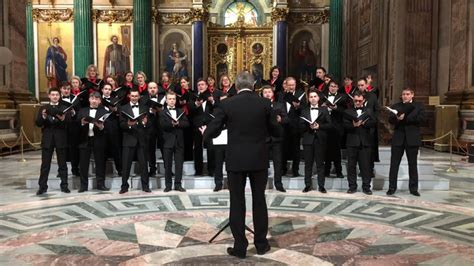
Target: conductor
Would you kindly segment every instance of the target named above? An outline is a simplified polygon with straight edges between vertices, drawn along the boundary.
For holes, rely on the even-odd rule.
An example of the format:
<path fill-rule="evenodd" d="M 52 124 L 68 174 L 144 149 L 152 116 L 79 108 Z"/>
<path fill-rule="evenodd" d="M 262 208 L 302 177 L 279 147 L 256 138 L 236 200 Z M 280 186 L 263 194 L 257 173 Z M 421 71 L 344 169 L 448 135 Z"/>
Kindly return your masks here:
<path fill-rule="evenodd" d="M 228 144 L 226 148 L 226 165 L 228 176 L 228 185 L 230 192 L 230 226 L 234 239 L 234 247 L 226 249 L 229 255 L 245 259 L 248 243 L 245 234 L 245 215 L 246 211 L 245 192 L 246 178 L 249 177 L 252 191 L 252 199 L 253 221 L 255 234 L 254 243 L 258 254 L 263 255 L 271 249 L 266 236 L 268 229 L 268 216 L 265 198 L 265 188 L 267 183 L 269 162 L 266 140 L 268 136 L 280 137 L 283 135 L 276 119 L 272 112 L 271 103 L 268 99 L 262 98 L 253 92 L 254 82 L 254 76 L 246 71 L 237 75 L 235 84 L 238 94 L 221 103 L 214 113 L 215 117 L 207 127 L 200 127 L 205 139 L 209 140 L 218 136 L 225 124 L 228 130 Z"/>

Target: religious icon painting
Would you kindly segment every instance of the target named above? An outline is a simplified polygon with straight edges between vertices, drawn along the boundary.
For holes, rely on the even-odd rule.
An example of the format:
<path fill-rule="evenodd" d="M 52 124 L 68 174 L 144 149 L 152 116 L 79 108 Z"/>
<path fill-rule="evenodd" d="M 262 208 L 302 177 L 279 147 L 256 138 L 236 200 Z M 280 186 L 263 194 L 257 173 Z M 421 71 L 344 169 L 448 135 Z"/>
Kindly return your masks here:
<path fill-rule="evenodd" d="M 130 24 L 120 23 L 115 23 L 111 24 L 107 23 L 97 23 L 97 33 L 98 31 L 97 40 L 97 62 L 99 73 L 99 77 L 104 78 L 112 76 L 118 79 L 119 81 L 123 79 L 124 74 L 131 70 L 132 51 L 131 48 L 131 34 L 132 30 Z"/>
<path fill-rule="evenodd" d="M 73 42 L 74 42 L 72 34 L 73 30 L 73 22 L 58 22 L 54 23 L 42 22 L 38 22 L 37 47 L 38 55 L 38 81 L 40 97 L 43 98 L 46 94 L 47 90 L 52 87 L 59 87 L 68 81 L 72 73 L 73 57 Z"/>

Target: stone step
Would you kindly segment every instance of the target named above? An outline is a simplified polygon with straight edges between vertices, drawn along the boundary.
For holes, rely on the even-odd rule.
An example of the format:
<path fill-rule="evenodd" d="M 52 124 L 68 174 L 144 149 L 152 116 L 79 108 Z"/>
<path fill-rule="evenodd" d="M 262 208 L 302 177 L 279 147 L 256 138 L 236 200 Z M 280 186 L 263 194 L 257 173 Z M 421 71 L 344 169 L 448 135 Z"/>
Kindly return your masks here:
<path fill-rule="evenodd" d="M 424 174 L 419 176 L 419 188 L 422 190 L 449 190 L 449 179 L 444 178 L 433 175 Z M 192 176 L 183 176 L 183 186 L 187 189 L 214 189 L 214 178 L 209 176 L 198 177 Z M 337 178 L 331 177 L 325 179 L 325 187 L 329 190 L 340 191 L 344 191 L 348 189 L 347 178 Z M 283 176 L 282 181 L 285 188 L 289 189 L 302 190 L 305 186 L 304 181 L 304 177 L 291 177 Z M 373 179 L 372 184 L 374 190 L 384 190 L 388 189 L 388 178 L 378 175 Z M 150 185 L 151 189 L 160 189 L 165 187 L 165 178 L 161 175 L 150 178 Z M 113 190 L 119 190 L 122 183 L 122 178 L 117 176 L 106 178 L 106 185 Z M 141 189 L 140 176 L 132 176 L 129 181 L 131 189 Z M 49 177 L 48 186 L 52 189 L 59 189 L 60 179 L 54 176 Z M 398 182 L 398 190 L 408 190 L 408 177 L 399 177 Z M 69 176 L 70 189 L 78 189 L 80 185 L 79 177 Z M 37 178 L 29 178 L 26 182 L 27 188 L 38 188 Z M 96 181 L 95 177 L 89 177 L 89 188 L 96 188 Z M 267 187 L 273 189 L 273 177 L 270 175 Z M 313 187 L 317 188 L 317 181 L 316 176 L 313 176 Z M 358 180 L 359 188 L 361 185 L 361 179 L 359 176 Z M 224 183 L 228 178 L 224 176 Z M 249 181 L 246 186 L 249 187 Z"/>

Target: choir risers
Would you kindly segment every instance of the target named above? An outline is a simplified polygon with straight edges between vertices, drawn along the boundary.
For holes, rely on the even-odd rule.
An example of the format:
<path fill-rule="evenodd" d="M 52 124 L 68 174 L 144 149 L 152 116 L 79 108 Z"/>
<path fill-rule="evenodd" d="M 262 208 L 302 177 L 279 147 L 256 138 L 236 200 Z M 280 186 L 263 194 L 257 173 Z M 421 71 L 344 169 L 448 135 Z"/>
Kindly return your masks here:
<path fill-rule="evenodd" d="M 449 180 L 435 175 L 433 171 L 433 163 L 427 161 L 419 160 L 418 164 L 419 176 L 419 186 L 421 190 L 449 190 Z M 214 189 L 214 178 L 209 176 L 201 176 L 197 177 L 193 176 L 194 172 L 194 162 L 185 162 L 184 165 L 183 187 L 187 189 Z M 375 164 L 376 176 L 373 180 L 373 190 L 384 190 L 388 189 L 388 176 L 390 151 L 390 147 L 380 147 L 380 155 L 383 162 Z M 113 162 L 108 160 L 107 167 L 107 171 L 106 186 L 110 187 L 113 191 L 119 191 L 121 184 L 121 177 L 112 171 L 113 167 Z M 334 191 L 345 191 L 348 189 L 347 178 L 339 179 L 337 178 L 326 178 L 326 189 Z M 165 188 L 165 183 L 163 165 L 162 159 L 158 161 L 159 171 L 157 177 L 150 177 L 150 187 L 155 190 Z M 398 186 L 399 190 L 408 190 L 408 165 L 405 157 L 403 159 L 399 171 Z M 304 177 L 290 177 L 284 176 L 282 180 L 284 187 L 288 189 L 301 190 L 305 187 L 304 181 Z M 140 176 L 134 171 L 136 168 L 136 163 L 134 163 L 129 183 L 132 190 L 141 188 Z M 49 177 L 48 186 L 52 189 L 59 189 L 60 179 L 56 177 L 54 169 Z M 93 173 L 93 162 L 91 162 L 89 184 L 89 189 L 96 188 L 96 182 Z M 26 181 L 27 188 L 38 188 L 37 177 L 32 177 Z M 69 181 L 71 189 L 79 189 L 79 178 L 70 176 Z M 267 188 L 273 188 L 273 166 L 271 165 L 269 172 L 270 177 L 268 183 Z M 313 176 L 313 187 L 317 189 L 317 183 L 316 176 Z M 347 177 L 346 167 L 346 163 L 343 161 L 343 174 Z M 304 167 L 304 163 L 300 163 L 300 173 L 303 173 Z M 358 177 L 359 188 L 361 185 L 361 181 Z M 226 176 L 224 173 L 224 181 L 226 181 Z M 206 169 L 206 164 L 203 168 Z M 249 187 L 249 182 L 246 186 Z"/>

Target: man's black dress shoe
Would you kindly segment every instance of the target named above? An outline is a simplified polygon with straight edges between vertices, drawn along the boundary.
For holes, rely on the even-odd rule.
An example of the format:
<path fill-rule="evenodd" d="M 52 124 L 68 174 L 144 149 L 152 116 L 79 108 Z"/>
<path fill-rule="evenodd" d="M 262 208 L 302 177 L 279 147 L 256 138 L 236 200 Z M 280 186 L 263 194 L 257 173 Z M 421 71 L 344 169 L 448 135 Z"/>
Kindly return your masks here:
<path fill-rule="evenodd" d="M 128 192 L 128 189 L 126 189 L 122 188 L 119 192 L 119 194 L 123 194 Z"/>
<path fill-rule="evenodd" d="M 303 190 L 304 191 L 301 191 L 305 193 L 308 192 L 312 190 L 312 187 L 310 186 L 306 186 Z"/>
<path fill-rule="evenodd" d="M 357 190 L 355 189 L 348 189 L 347 192 L 349 194 L 353 194 L 357 192 Z"/>
<path fill-rule="evenodd" d="M 395 189 L 390 189 L 385 193 L 390 196 L 395 194 L 396 189 L 395 191 Z"/>
<path fill-rule="evenodd" d="M 86 188 L 80 188 L 78 191 L 78 193 L 82 193 L 86 191 L 88 191 L 88 189 Z"/>
<path fill-rule="evenodd" d="M 64 193 L 70 193 L 71 192 L 69 188 L 63 188 L 60 190 Z"/>
<path fill-rule="evenodd" d="M 239 253 L 234 250 L 235 249 L 230 247 L 228 248 L 227 249 L 227 253 L 232 256 L 238 257 L 239 258 L 244 259 L 246 258 L 246 254 L 244 253 Z"/>
<path fill-rule="evenodd" d="M 222 185 L 216 185 L 213 191 L 216 192 L 220 191 L 221 189 L 222 191 Z"/>
<path fill-rule="evenodd" d="M 97 190 L 104 191 L 109 191 L 110 189 L 111 188 L 107 188 L 105 185 L 101 185 L 97 187 Z"/>
<path fill-rule="evenodd" d="M 411 194 L 415 196 L 419 196 L 417 197 L 421 196 L 419 192 L 417 191 L 410 191 L 410 195 Z"/>
<path fill-rule="evenodd" d="M 164 192 L 170 192 L 172 190 L 171 187 L 166 187 L 164 190 Z"/>
<path fill-rule="evenodd" d="M 259 250 L 258 248 L 257 250 L 257 254 L 259 255 L 263 255 L 269 251 L 271 250 L 271 246 L 269 245 L 263 249 Z"/>
<path fill-rule="evenodd" d="M 319 190 L 319 192 L 323 193 L 327 193 L 327 190 L 323 187 L 321 187 L 317 190 Z"/>
<path fill-rule="evenodd" d="M 367 195 L 372 195 L 373 194 L 371 190 L 369 189 L 367 190 L 363 190 L 363 193 Z"/>
<path fill-rule="evenodd" d="M 186 192 L 186 191 L 183 187 L 179 186 L 174 188 L 176 189 L 174 190 L 181 192 Z"/>
<path fill-rule="evenodd" d="M 142 191 L 149 193 L 151 192 L 150 188 L 143 188 Z"/>
<path fill-rule="evenodd" d="M 36 193 L 36 195 L 41 195 L 47 192 L 47 188 L 40 188 Z"/>
<path fill-rule="evenodd" d="M 286 190 L 282 187 L 284 186 L 277 186 L 274 188 L 278 191 L 282 192 L 286 192 Z"/>

